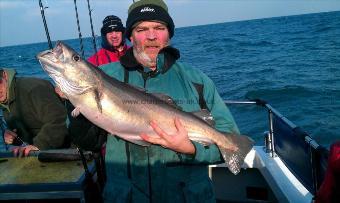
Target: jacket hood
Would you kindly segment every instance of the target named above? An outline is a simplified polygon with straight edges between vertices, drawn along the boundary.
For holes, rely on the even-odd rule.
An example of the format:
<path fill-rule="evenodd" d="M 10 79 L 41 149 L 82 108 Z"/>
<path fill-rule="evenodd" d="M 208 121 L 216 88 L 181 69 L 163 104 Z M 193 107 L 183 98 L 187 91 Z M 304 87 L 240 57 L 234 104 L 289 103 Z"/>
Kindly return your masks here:
<path fill-rule="evenodd" d="M 168 71 L 171 67 L 180 57 L 180 53 L 177 49 L 170 46 L 167 46 L 160 50 L 160 51 L 157 57 L 157 68 L 154 72 L 159 72 L 163 74 Z M 133 51 L 133 47 L 130 47 L 126 52 L 120 59 L 120 63 L 128 70 L 137 70 L 143 72 L 144 72 L 144 67 L 138 62 L 134 56 Z"/>
<path fill-rule="evenodd" d="M 7 102 L 3 103 L 0 104 L 2 108 L 6 108 L 9 112 L 8 104 L 15 99 L 14 88 L 15 85 L 12 85 L 14 79 L 16 74 L 16 71 L 13 69 L 4 69 L 6 68 L 2 69 L 7 73 L 8 80 L 7 81 Z"/>

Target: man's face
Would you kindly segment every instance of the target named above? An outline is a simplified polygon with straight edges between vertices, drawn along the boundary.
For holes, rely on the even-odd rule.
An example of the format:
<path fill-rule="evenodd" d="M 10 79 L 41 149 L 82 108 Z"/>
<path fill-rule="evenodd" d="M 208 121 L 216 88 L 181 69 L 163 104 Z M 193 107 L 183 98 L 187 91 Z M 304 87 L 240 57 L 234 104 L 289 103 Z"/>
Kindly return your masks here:
<path fill-rule="evenodd" d="M 114 47 L 119 47 L 121 45 L 122 39 L 122 32 L 118 31 L 113 31 L 111 32 L 110 32 L 106 34 L 106 38 L 109 44 Z"/>
<path fill-rule="evenodd" d="M 7 74 L 6 76 L 5 72 L 3 72 L 3 76 L 1 80 L 0 78 L 0 103 L 3 103 L 7 101 L 7 85 L 8 87 L 7 80 Z"/>
<path fill-rule="evenodd" d="M 167 26 L 161 23 L 152 21 L 144 21 L 139 24 L 132 30 L 132 34 L 129 40 L 132 42 L 136 59 L 143 65 L 149 67 L 153 69 L 156 68 L 156 62 L 157 56 L 160 50 L 165 47 L 169 44 L 169 34 Z"/>

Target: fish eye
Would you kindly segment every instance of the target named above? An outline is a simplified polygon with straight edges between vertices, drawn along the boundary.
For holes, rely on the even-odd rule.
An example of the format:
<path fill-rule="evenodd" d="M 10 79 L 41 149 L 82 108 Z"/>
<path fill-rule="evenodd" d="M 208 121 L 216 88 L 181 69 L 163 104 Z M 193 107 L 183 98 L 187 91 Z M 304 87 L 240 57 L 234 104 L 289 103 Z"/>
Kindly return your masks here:
<path fill-rule="evenodd" d="M 77 62 L 77 61 L 81 61 L 79 60 L 81 59 L 79 55 L 73 55 L 73 60 Z"/>

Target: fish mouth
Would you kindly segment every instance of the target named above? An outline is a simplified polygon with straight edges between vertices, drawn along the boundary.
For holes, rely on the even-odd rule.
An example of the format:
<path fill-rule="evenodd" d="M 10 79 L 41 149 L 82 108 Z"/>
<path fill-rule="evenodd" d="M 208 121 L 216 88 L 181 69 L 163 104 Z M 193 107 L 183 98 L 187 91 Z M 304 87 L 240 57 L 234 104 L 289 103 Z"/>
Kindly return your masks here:
<path fill-rule="evenodd" d="M 59 61 L 63 62 L 64 60 L 64 56 L 63 51 L 62 44 L 59 40 L 56 44 L 56 46 L 52 49 L 44 51 L 38 54 L 37 55 L 38 60 L 44 63 L 58 63 Z"/>
<path fill-rule="evenodd" d="M 59 41 L 58 41 L 53 49 L 47 50 L 37 54 L 37 58 L 41 64 L 44 70 L 48 72 L 48 73 L 57 71 L 62 72 L 62 68 L 61 68 L 57 66 L 63 65 L 61 64 L 66 61 L 65 60 L 63 49 L 63 46 L 61 42 Z M 55 69 L 57 70 L 53 70 L 54 69 Z"/>
<path fill-rule="evenodd" d="M 53 55 L 53 50 L 47 50 L 42 52 L 41 51 L 38 55 L 37 53 L 37 59 L 40 61 L 46 62 L 44 61 L 48 60 L 52 60 L 52 62 L 54 58 L 50 57 Z"/>
<path fill-rule="evenodd" d="M 70 60 L 67 58 L 70 54 L 68 50 L 68 46 L 64 45 L 61 41 L 58 41 L 53 49 L 44 51 L 37 54 L 37 58 L 39 61 L 43 69 L 53 80 L 56 84 L 66 96 L 71 95 L 78 95 L 83 93 L 87 91 L 91 87 L 83 86 L 79 85 L 78 81 L 70 78 L 66 73 L 67 72 L 68 64 Z"/>
<path fill-rule="evenodd" d="M 55 82 L 58 87 L 65 93 L 64 83 L 66 82 L 62 78 L 62 74 L 63 75 L 65 71 L 62 66 L 65 59 L 62 46 L 62 43 L 58 41 L 53 49 L 48 50 L 41 52 L 37 54 L 37 58 L 39 61 L 43 69 Z"/>
<path fill-rule="evenodd" d="M 53 51 L 54 50 L 46 50 L 37 55 L 37 57 L 42 67 L 50 76 L 55 75 L 60 75 L 63 71 L 62 69 L 58 67 L 58 64 L 60 64 L 60 61 Z"/>

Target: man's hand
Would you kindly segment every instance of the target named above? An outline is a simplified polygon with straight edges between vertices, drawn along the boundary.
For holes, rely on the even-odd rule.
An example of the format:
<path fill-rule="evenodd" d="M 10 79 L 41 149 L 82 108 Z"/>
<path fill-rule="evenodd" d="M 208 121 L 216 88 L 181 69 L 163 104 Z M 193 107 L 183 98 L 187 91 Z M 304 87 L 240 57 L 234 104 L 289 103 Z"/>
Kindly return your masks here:
<path fill-rule="evenodd" d="M 13 144 L 13 141 L 17 138 L 16 129 L 13 130 L 13 131 L 6 129 L 4 133 L 4 139 L 6 144 Z"/>
<path fill-rule="evenodd" d="M 68 99 L 66 96 L 57 85 L 55 88 L 55 90 L 56 94 L 60 96 L 58 97 L 61 97 L 63 99 Z"/>
<path fill-rule="evenodd" d="M 26 146 L 22 146 L 13 148 L 13 153 L 14 157 L 21 157 L 25 156 L 26 157 L 28 156 L 30 151 L 37 151 L 39 150 L 36 146 L 32 145 L 28 145 Z"/>
<path fill-rule="evenodd" d="M 161 129 L 154 120 L 149 123 L 158 136 L 157 137 L 153 136 L 150 136 L 144 133 L 140 135 L 142 139 L 153 144 L 157 144 L 163 146 L 161 147 L 167 148 L 180 153 L 189 154 L 195 154 L 195 148 L 193 144 L 189 139 L 187 130 L 183 126 L 178 118 L 175 118 L 174 121 L 175 127 L 177 128 L 177 132 L 174 134 L 168 134 Z"/>

